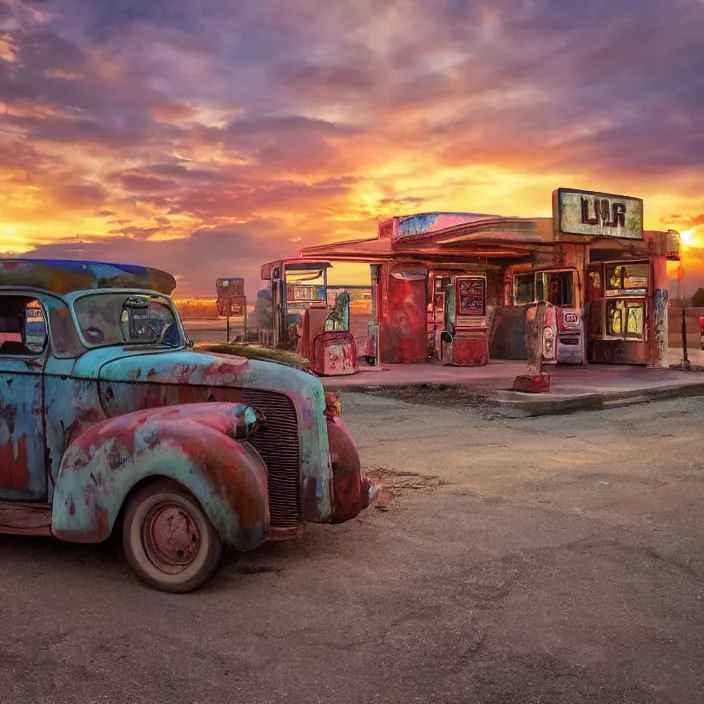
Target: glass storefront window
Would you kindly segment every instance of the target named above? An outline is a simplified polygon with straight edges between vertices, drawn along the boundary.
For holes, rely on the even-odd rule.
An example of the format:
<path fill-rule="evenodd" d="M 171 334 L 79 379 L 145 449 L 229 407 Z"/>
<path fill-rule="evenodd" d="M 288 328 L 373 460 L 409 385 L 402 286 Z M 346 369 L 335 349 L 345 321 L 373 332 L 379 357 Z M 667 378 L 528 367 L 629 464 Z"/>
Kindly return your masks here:
<path fill-rule="evenodd" d="M 630 289 L 647 290 L 648 282 L 648 263 L 621 264 L 612 264 L 606 266 L 606 282 L 608 290 L 625 290 Z"/>
<path fill-rule="evenodd" d="M 611 336 L 632 339 L 642 339 L 644 331 L 644 303 L 640 301 L 613 300 L 608 302 L 607 313 L 607 334 Z"/>
<path fill-rule="evenodd" d="M 564 272 L 540 272 L 536 274 L 536 300 L 542 300 L 547 301 L 557 306 L 566 307 L 573 307 L 574 303 L 573 298 L 573 276 L 574 272 L 570 271 Z"/>
<path fill-rule="evenodd" d="M 533 284 L 534 280 L 534 276 L 531 272 L 530 274 L 518 274 L 514 276 L 514 304 L 518 305 L 519 304 L 531 303 L 534 299 L 534 289 Z"/>
<path fill-rule="evenodd" d="M 644 307 L 642 303 L 638 302 L 626 302 L 626 337 L 638 339 L 642 339 L 644 331 Z"/>
<path fill-rule="evenodd" d="M 607 318 L 607 334 L 613 336 L 621 336 L 622 330 L 622 323 L 623 301 L 610 301 L 608 305 Z"/>

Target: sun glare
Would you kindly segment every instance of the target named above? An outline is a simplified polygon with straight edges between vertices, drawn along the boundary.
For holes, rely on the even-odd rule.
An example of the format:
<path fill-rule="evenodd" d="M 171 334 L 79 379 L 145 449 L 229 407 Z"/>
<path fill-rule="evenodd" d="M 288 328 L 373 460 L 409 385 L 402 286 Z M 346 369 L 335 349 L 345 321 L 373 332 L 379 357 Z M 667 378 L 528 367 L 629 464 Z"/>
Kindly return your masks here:
<path fill-rule="evenodd" d="M 694 233 L 692 229 L 680 232 L 680 237 L 682 245 L 687 246 L 691 243 L 692 237 Z"/>

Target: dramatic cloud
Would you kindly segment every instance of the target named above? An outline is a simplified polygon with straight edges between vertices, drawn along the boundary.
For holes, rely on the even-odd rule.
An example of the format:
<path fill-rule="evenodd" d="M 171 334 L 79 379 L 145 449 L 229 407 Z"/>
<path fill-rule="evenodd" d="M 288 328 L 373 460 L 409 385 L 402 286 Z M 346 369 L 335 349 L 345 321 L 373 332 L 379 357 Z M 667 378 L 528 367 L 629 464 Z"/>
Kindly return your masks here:
<path fill-rule="evenodd" d="M 648 227 L 682 229 L 694 247 L 704 247 L 704 50 L 704 4 L 699 0 L 363 0 L 352 3 L 322 3 L 317 0 L 260 0 L 254 3 L 219 0 L 0 0 L 0 250 L 145 262 L 174 271 L 183 294 L 210 294 L 215 276 L 245 275 L 250 293 L 257 289 L 260 263 L 294 253 L 300 245 L 375 234 L 378 218 L 411 211 L 442 209 L 549 215 L 553 188 L 571 186 L 643 196 Z M 704 282 L 704 256 L 691 255 L 691 284 Z"/>
<path fill-rule="evenodd" d="M 200 290 L 207 294 L 215 295 L 215 278 L 222 277 L 222 271 L 259 270 L 262 263 L 277 258 L 281 247 L 268 223 L 255 223 L 253 228 L 242 225 L 196 230 L 187 238 L 160 240 L 152 239 L 153 232 L 126 232 L 119 236 L 79 237 L 72 241 L 63 241 L 52 244 L 38 245 L 32 254 L 41 258 L 72 258 L 101 259 L 107 249 L 115 261 L 148 265 L 177 273 L 179 288 L 185 291 Z M 254 229 L 259 234 L 253 235 Z"/>

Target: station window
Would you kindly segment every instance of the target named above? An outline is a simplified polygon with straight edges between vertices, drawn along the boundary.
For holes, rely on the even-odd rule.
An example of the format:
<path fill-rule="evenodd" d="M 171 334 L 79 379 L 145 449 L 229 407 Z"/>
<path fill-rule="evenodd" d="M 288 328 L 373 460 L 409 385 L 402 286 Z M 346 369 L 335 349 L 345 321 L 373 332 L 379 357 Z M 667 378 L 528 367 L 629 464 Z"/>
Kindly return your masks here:
<path fill-rule="evenodd" d="M 573 293 L 574 289 L 573 284 L 573 276 L 574 272 L 570 271 L 564 272 L 539 272 L 536 276 L 536 300 L 547 301 L 557 306 L 568 307 L 574 307 L 574 302 Z"/>
<path fill-rule="evenodd" d="M 624 339 L 643 339 L 644 329 L 644 304 L 640 301 L 612 300 L 608 302 L 607 313 L 607 334 L 616 337 L 620 337 Z"/>
<path fill-rule="evenodd" d="M 534 276 L 531 272 L 530 274 L 520 274 L 514 275 L 513 284 L 513 292 L 514 304 L 518 305 L 533 302 L 534 298 Z"/>

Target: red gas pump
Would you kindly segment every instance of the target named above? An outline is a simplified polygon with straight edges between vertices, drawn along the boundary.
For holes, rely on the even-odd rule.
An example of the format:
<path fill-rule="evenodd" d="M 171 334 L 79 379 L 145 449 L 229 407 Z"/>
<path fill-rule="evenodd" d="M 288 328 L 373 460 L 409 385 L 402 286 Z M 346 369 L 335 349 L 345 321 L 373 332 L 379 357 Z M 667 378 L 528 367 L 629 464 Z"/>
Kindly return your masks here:
<path fill-rule="evenodd" d="M 467 366 L 479 366 L 488 364 L 489 359 L 488 344 L 488 330 L 486 304 L 486 277 L 482 275 L 456 275 L 451 278 L 448 290 L 448 296 L 444 299 L 445 311 L 445 319 L 442 332 L 440 333 L 441 347 L 441 361 L 444 365 Z"/>
<path fill-rule="evenodd" d="M 332 295 L 328 289 L 327 270 L 333 266 L 328 262 L 309 261 L 298 258 L 270 262 L 262 266 L 262 279 L 271 281 L 273 340 L 274 347 L 294 350 L 310 361 L 310 370 L 320 375 L 344 375 L 357 373 L 357 349 L 355 339 L 350 330 L 350 295 L 346 292 Z"/>
<path fill-rule="evenodd" d="M 305 311 L 303 317 L 303 332 L 300 342 L 300 353 L 310 361 L 310 369 L 317 374 L 323 376 L 351 375 L 357 373 L 357 348 L 355 340 L 349 329 L 349 309 L 350 297 L 348 292 L 342 292 L 335 297 L 335 305 L 331 308 L 311 308 Z"/>

